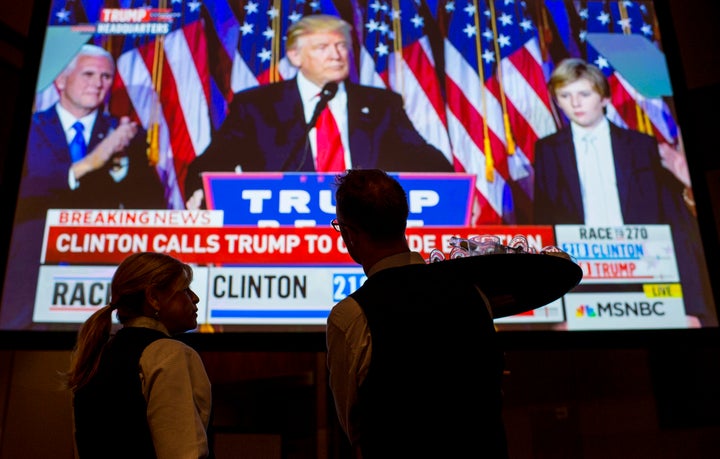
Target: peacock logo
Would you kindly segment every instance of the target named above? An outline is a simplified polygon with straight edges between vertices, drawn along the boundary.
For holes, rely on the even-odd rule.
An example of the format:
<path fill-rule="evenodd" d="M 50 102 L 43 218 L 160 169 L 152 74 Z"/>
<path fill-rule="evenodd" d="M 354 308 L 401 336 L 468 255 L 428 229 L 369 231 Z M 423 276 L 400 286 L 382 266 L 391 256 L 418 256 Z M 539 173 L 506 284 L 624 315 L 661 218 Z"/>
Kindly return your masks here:
<path fill-rule="evenodd" d="M 576 309 L 575 316 L 579 318 L 587 317 L 588 318 L 592 318 L 599 317 L 595 308 L 589 305 L 585 304 L 580 304 Z"/>

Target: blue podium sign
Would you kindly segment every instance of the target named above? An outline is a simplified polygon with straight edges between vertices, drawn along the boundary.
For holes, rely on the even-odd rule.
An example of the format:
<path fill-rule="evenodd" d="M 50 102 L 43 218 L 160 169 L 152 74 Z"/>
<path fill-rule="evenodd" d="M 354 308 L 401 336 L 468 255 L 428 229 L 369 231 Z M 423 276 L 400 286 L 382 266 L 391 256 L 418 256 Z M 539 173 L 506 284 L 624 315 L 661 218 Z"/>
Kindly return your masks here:
<path fill-rule="evenodd" d="M 208 210 L 224 210 L 224 225 L 266 226 L 325 226 L 335 217 L 334 186 L 335 173 L 203 173 L 203 179 Z M 476 175 L 460 173 L 393 173 L 407 193 L 410 210 L 409 226 L 469 226 L 472 200 Z"/>

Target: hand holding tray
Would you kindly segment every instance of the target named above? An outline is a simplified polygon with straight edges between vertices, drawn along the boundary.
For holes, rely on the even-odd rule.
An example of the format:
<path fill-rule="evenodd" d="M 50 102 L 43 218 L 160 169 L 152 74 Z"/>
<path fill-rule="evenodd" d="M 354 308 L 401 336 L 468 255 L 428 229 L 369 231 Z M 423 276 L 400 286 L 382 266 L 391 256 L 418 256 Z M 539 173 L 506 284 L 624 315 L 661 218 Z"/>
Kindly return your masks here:
<path fill-rule="evenodd" d="M 505 317 L 525 312 L 545 305 L 560 298 L 579 284 L 583 275 L 582 270 L 567 253 L 553 246 L 544 248 L 540 253 L 527 248 L 526 240 L 524 245 L 518 236 L 507 246 L 502 246 L 497 242 L 482 235 L 470 239 L 454 238 L 450 241 L 453 248 L 450 259 L 446 259 L 441 251 L 433 250 L 428 261 L 456 271 L 458 276 L 464 276 L 479 286 L 489 300 L 493 318 Z M 484 248 L 479 244 L 481 240 L 485 242 Z"/>

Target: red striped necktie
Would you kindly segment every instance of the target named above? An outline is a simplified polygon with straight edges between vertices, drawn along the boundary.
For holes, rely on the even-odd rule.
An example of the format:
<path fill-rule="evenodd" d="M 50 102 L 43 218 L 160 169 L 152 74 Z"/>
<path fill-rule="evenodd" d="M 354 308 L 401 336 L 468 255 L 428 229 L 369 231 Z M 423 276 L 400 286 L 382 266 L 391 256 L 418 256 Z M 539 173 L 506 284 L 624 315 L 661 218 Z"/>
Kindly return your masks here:
<path fill-rule="evenodd" d="M 318 118 L 316 125 L 317 153 L 317 172 L 340 172 L 345 171 L 344 151 L 339 130 L 334 118 L 329 107 L 325 107 Z"/>

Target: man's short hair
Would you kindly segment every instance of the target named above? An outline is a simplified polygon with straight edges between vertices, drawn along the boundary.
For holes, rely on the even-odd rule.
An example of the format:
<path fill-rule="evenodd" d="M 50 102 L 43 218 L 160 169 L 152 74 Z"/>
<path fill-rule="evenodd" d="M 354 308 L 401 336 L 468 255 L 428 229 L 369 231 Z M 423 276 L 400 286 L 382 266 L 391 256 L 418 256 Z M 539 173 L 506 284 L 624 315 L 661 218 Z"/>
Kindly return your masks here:
<path fill-rule="evenodd" d="M 63 71 L 63 73 L 67 74 L 73 71 L 77 65 L 78 59 L 82 56 L 87 56 L 104 57 L 110 62 L 114 73 L 115 69 L 115 64 L 114 59 L 111 53 L 102 47 L 92 44 L 84 44 L 68 64 Z"/>
<path fill-rule="evenodd" d="M 291 26 L 287 32 L 286 49 L 292 49 L 301 45 L 300 38 L 308 34 L 323 32 L 339 32 L 343 34 L 349 46 L 352 41 L 350 33 L 352 29 L 351 25 L 337 16 L 321 14 L 309 15 L 305 16 Z"/>
<path fill-rule="evenodd" d="M 374 241 L 391 241 L 404 238 L 409 212 L 407 197 L 406 193 L 398 181 L 380 169 L 352 169 L 335 177 L 337 214 L 343 218 L 343 223 L 365 231 Z"/>
<path fill-rule="evenodd" d="M 584 60 L 579 58 L 569 58 L 563 60 L 554 70 L 548 82 L 548 88 L 553 96 L 556 97 L 556 91 L 560 88 L 581 79 L 585 79 L 591 82 L 593 89 L 604 98 L 609 98 L 611 97 L 609 84 L 606 77 L 600 69 L 594 65 L 590 64 Z"/>

